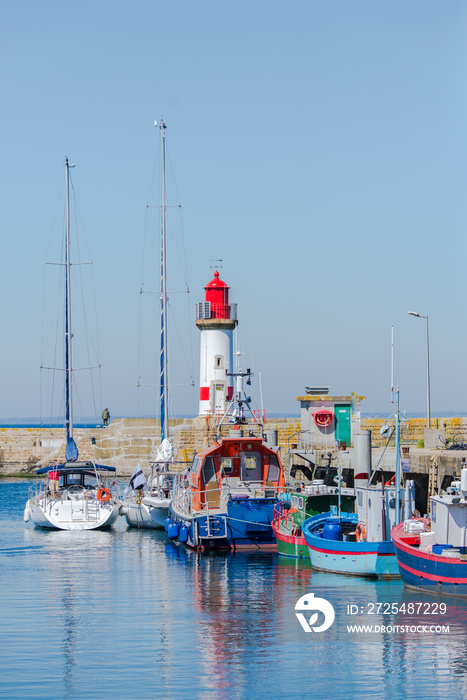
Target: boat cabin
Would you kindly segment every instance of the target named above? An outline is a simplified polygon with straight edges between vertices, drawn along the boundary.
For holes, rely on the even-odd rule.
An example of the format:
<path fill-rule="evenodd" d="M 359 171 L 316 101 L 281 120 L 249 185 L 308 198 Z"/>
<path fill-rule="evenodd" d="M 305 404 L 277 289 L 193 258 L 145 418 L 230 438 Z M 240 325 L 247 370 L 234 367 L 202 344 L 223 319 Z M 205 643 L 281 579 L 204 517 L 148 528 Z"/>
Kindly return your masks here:
<path fill-rule="evenodd" d="M 278 454 L 264 445 L 261 438 L 249 437 L 221 439 L 219 444 L 215 444 L 195 457 L 189 473 L 189 487 L 192 493 L 192 506 L 194 510 L 202 510 L 206 507 L 215 509 L 221 507 L 221 500 L 257 498 L 275 498 L 283 490 L 284 484 L 283 469 Z"/>
<path fill-rule="evenodd" d="M 47 474 L 49 482 L 49 490 L 53 492 L 66 492 L 77 495 L 79 491 L 97 491 L 109 475 L 114 475 L 116 471 L 115 467 L 111 467 L 100 465 L 95 465 L 91 462 L 68 462 L 65 464 L 52 466 L 48 466 L 37 471 L 38 474 Z"/>

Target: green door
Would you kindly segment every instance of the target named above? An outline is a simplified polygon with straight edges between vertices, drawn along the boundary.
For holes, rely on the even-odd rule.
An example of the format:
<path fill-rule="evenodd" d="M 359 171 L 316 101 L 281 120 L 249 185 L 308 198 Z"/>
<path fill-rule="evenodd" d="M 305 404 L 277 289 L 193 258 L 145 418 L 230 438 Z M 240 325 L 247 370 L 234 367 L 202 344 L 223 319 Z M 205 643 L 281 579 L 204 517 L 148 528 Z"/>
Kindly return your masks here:
<path fill-rule="evenodd" d="M 335 410 L 336 430 L 335 432 L 336 440 L 341 443 L 345 442 L 349 447 L 351 443 L 351 405 L 336 405 Z"/>

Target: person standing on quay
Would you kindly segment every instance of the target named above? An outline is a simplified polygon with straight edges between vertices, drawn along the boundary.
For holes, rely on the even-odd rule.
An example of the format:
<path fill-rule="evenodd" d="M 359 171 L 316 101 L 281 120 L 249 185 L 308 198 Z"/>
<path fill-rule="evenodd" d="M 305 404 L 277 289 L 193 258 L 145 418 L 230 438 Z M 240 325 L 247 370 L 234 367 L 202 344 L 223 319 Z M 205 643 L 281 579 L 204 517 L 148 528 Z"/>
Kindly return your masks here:
<path fill-rule="evenodd" d="M 110 417 L 110 414 L 108 408 L 105 408 L 102 413 L 103 427 L 105 427 L 108 425 Z"/>

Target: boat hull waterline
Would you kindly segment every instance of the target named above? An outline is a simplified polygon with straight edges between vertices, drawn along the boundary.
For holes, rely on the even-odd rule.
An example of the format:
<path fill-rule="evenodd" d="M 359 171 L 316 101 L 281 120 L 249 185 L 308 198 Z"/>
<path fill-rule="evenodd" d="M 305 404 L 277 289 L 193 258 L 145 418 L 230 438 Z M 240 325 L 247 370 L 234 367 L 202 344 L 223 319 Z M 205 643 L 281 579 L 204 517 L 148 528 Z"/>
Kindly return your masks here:
<path fill-rule="evenodd" d="M 126 517 L 128 525 L 135 528 L 164 530 L 165 522 L 166 518 L 168 517 L 171 499 L 155 499 L 151 497 L 144 497 L 139 503 L 135 501 L 125 501 L 122 512 Z"/>
<path fill-rule="evenodd" d="M 342 513 L 340 519 L 333 516 L 329 512 L 308 519 L 303 523 L 302 530 L 307 543 L 310 560 L 313 567 L 320 570 L 355 576 L 385 578 L 399 578 L 399 572 L 392 542 L 340 541 L 323 537 L 323 528 L 327 522 L 340 520 L 343 525 L 355 529 L 358 524 L 358 514 Z"/>
<path fill-rule="evenodd" d="M 459 556 L 455 556 L 455 552 L 450 553 L 447 547 L 447 555 L 435 554 L 431 551 L 420 551 L 419 546 L 419 537 L 415 536 L 409 537 L 404 530 L 404 523 L 400 523 L 391 532 L 401 577 L 406 586 L 428 593 L 440 595 L 444 594 L 449 596 L 467 598 L 467 547 L 459 547 Z"/>
<path fill-rule="evenodd" d="M 187 518 L 172 505 L 171 511 L 173 520 L 187 529 L 186 540 L 182 543 L 190 548 L 202 551 L 241 549 L 245 550 L 258 549 L 276 551 L 277 545 L 273 529 L 271 524 L 274 516 L 274 509 L 279 500 L 258 498 L 242 501 L 233 500 L 227 504 L 226 512 L 213 513 Z"/>
<path fill-rule="evenodd" d="M 120 504 L 116 502 L 103 503 L 95 500 L 81 499 L 65 500 L 61 498 L 57 500 L 38 495 L 30 498 L 25 506 L 25 521 L 31 519 L 36 527 L 47 529 L 72 530 L 88 530 L 108 528 L 115 522 L 120 513 Z"/>

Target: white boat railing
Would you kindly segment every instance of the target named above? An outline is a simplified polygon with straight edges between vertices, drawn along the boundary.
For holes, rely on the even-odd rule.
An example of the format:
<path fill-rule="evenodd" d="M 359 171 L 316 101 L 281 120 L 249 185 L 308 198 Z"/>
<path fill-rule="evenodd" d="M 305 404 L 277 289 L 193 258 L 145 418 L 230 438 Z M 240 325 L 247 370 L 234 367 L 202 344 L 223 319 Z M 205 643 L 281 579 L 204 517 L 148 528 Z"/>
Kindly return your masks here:
<path fill-rule="evenodd" d="M 48 482 L 42 482 L 30 485 L 28 496 L 30 500 L 34 500 L 38 504 L 45 508 L 50 504 L 67 502 L 78 503 L 84 502 L 88 506 L 97 506 L 99 504 L 101 508 L 111 509 L 119 499 L 120 486 L 116 483 L 112 486 L 112 489 L 108 486 L 103 487 L 108 491 L 109 497 L 107 501 L 104 498 L 98 499 L 97 495 L 101 487 L 100 486 L 83 488 L 81 492 L 77 492 L 75 497 L 72 496 L 70 490 L 75 484 L 65 489 L 62 488 L 57 490 L 51 489 Z"/>
<path fill-rule="evenodd" d="M 182 517 L 191 518 L 193 514 L 202 514 L 207 516 L 224 508 L 229 500 L 243 497 L 247 499 L 262 498 L 278 498 L 284 487 L 264 485 L 262 481 L 229 483 L 227 477 L 222 480 L 221 487 L 192 491 L 188 480 L 182 473 L 175 478 L 172 499 L 172 510 Z M 220 504 L 216 506 L 211 502 L 218 498 Z M 196 508 L 194 504 L 195 496 L 197 500 Z"/>

